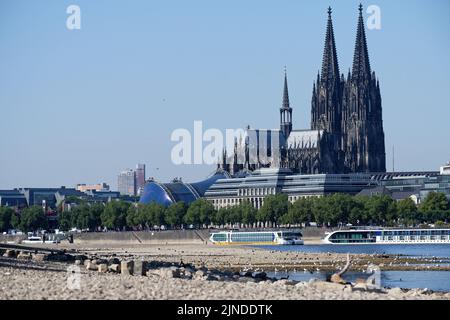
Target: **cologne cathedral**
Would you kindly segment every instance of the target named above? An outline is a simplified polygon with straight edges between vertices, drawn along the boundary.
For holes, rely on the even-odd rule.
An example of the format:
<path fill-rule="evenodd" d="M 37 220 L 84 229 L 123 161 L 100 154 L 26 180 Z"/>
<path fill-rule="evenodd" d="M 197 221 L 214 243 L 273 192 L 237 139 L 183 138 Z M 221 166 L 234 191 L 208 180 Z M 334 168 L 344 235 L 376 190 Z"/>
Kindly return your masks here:
<path fill-rule="evenodd" d="M 306 130 L 292 130 L 292 110 L 289 99 L 287 76 L 285 72 L 282 105 L 280 109 L 280 128 L 275 130 L 246 128 L 246 138 L 235 141 L 234 152 L 229 156 L 225 150 L 219 162 L 219 168 L 234 174 L 243 171 L 251 171 L 261 168 L 286 168 L 300 174 L 315 174 L 326 173 L 331 174 L 347 173 L 386 172 L 385 147 L 382 114 L 382 107 L 379 82 L 375 74 L 371 69 L 367 45 L 363 15 L 363 7 L 360 5 L 352 70 L 348 73 L 347 77 L 340 73 L 333 27 L 331 7 L 329 8 L 321 73 L 319 72 L 313 86 L 311 106 L 311 128 Z M 261 147 L 266 148 L 266 158 L 261 156 Z M 277 150 L 272 150 L 274 140 Z"/>

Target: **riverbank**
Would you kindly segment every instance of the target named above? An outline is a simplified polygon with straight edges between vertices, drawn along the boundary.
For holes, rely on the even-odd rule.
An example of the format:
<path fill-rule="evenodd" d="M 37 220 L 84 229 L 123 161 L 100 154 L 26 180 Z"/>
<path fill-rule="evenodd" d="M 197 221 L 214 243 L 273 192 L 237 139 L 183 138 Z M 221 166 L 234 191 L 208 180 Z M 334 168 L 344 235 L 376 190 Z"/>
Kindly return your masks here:
<path fill-rule="evenodd" d="M 450 293 L 433 292 L 421 289 L 405 290 L 400 289 L 370 288 L 366 283 L 354 284 L 339 284 L 322 281 L 299 282 L 287 280 L 275 280 L 266 276 L 264 272 L 239 274 L 231 272 L 223 272 L 213 269 L 178 263 L 171 266 L 161 262 L 151 261 L 149 270 L 143 276 L 137 273 L 135 264 L 134 275 L 130 275 L 104 270 L 101 257 L 94 260 L 87 259 L 82 263 L 66 263 L 1 257 L 0 262 L 0 273 L 2 280 L 0 295 L 0 300 L 21 299 L 35 299 L 44 300 L 61 299 L 65 300 L 80 299 L 125 299 L 132 299 L 223 300 L 261 300 L 274 299 L 297 300 L 432 300 L 450 299 Z M 115 257 L 113 262 L 120 260 L 128 266 L 130 256 L 125 260 Z M 211 259 L 221 257 L 220 253 L 216 251 Z M 118 265 L 111 264 L 107 269 L 113 269 Z M 195 253 L 183 247 L 182 251 Z"/>
<path fill-rule="evenodd" d="M 95 245 L 87 244 L 69 244 L 49 245 L 55 247 L 77 251 L 84 254 L 105 257 L 115 256 L 123 258 L 153 260 L 176 263 L 181 261 L 195 265 L 222 270 L 242 271 L 248 270 L 269 272 L 274 271 L 281 271 L 288 272 L 292 271 L 325 272 L 333 272 L 342 268 L 346 263 L 347 255 L 343 253 L 325 252 L 280 251 L 276 249 L 270 250 L 259 247 L 233 246 L 219 246 L 208 244 L 169 244 L 165 245 L 141 244 L 95 243 Z M 410 257 L 393 254 L 350 254 L 352 263 L 348 271 L 364 271 L 371 265 L 376 265 L 383 271 L 450 271 L 450 265 L 438 263 L 442 259 L 433 257 L 423 258 Z"/>

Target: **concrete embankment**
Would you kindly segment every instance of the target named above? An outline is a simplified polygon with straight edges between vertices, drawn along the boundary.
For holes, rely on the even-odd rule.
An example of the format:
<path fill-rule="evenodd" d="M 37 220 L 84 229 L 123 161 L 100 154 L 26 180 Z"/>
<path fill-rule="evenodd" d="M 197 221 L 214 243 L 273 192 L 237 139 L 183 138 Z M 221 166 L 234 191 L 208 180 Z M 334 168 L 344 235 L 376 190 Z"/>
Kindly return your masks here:
<path fill-rule="evenodd" d="M 25 235 L 6 235 L 0 234 L 0 243 L 13 243 L 17 244 L 26 239 L 28 237 Z"/>
<path fill-rule="evenodd" d="M 210 233 L 209 230 L 170 230 L 166 231 L 138 231 L 134 232 L 130 231 L 120 232 L 97 232 L 74 234 L 74 243 L 78 244 L 156 244 L 164 245 L 165 244 L 202 244 L 209 240 Z"/>
<path fill-rule="evenodd" d="M 210 232 L 217 232 L 217 230 L 167 230 L 165 231 L 138 231 L 134 232 L 130 231 L 118 232 L 98 232 L 74 234 L 74 243 L 77 244 L 97 243 L 102 244 L 106 243 L 111 244 L 158 244 L 162 245 L 167 244 L 200 244 L 209 243 Z M 302 233 L 306 244 L 319 244 L 321 239 L 325 233 L 324 229 L 316 228 L 303 228 Z"/>
<path fill-rule="evenodd" d="M 209 241 L 210 233 L 218 230 L 169 230 L 165 231 L 138 231 L 108 232 L 95 232 L 74 234 L 74 244 L 103 244 L 107 243 L 112 244 L 199 244 L 203 244 Z M 319 244 L 325 232 L 324 229 L 310 227 L 301 230 L 306 244 Z M 4 235 L 0 234 L 0 243 L 18 243 L 26 239 L 26 235 Z"/>

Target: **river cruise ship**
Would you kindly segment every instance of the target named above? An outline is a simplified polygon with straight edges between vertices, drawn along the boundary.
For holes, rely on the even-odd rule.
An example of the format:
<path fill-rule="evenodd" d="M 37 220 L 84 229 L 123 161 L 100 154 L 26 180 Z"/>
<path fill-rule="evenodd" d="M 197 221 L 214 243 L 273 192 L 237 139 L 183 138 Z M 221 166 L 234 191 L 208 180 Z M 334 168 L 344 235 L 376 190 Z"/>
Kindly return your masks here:
<path fill-rule="evenodd" d="M 378 229 L 368 230 L 340 230 L 329 233 L 328 232 L 322 241 L 328 244 L 434 244 L 445 243 L 450 244 L 450 229 Z"/>
<path fill-rule="evenodd" d="M 222 231 L 222 232 L 211 233 L 210 241 L 214 244 L 221 245 L 303 245 L 302 235 L 301 232 L 293 231 L 263 231 L 255 232 L 233 231 Z"/>

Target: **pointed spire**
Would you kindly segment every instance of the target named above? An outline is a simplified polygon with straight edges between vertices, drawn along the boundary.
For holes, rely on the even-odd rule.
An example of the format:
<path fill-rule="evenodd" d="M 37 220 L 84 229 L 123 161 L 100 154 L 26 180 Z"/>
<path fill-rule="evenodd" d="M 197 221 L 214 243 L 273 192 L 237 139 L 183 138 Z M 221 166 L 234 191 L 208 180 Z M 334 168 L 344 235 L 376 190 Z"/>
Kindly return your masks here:
<path fill-rule="evenodd" d="M 340 75 L 338 61 L 336 50 L 335 40 L 333 28 L 332 17 L 331 18 L 332 10 L 330 6 L 328 9 L 328 18 L 324 50 L 322 65 L 322 80 L 339 79 Z"/>
<path fill-rule="evenodd" d="M 282 108 L 285 109 L 289 109 L 290 107 L 289 96 L 287 79 L 287 75 L 286 66 L 284 69 L 285 76 L 284 74 L 284 86 L 283 95 Z"/>
<path fill-rule="evenodd" d="M 358 22 L 356 39 L 354 57 L 352 75 L 353 79 L 357 80 L 370 79 L 371 73 L 370 63 L 369 58 L 365 30 L 363 15 L 363 7 L 361 3 L 359 6 L 359 17 Z"/>

